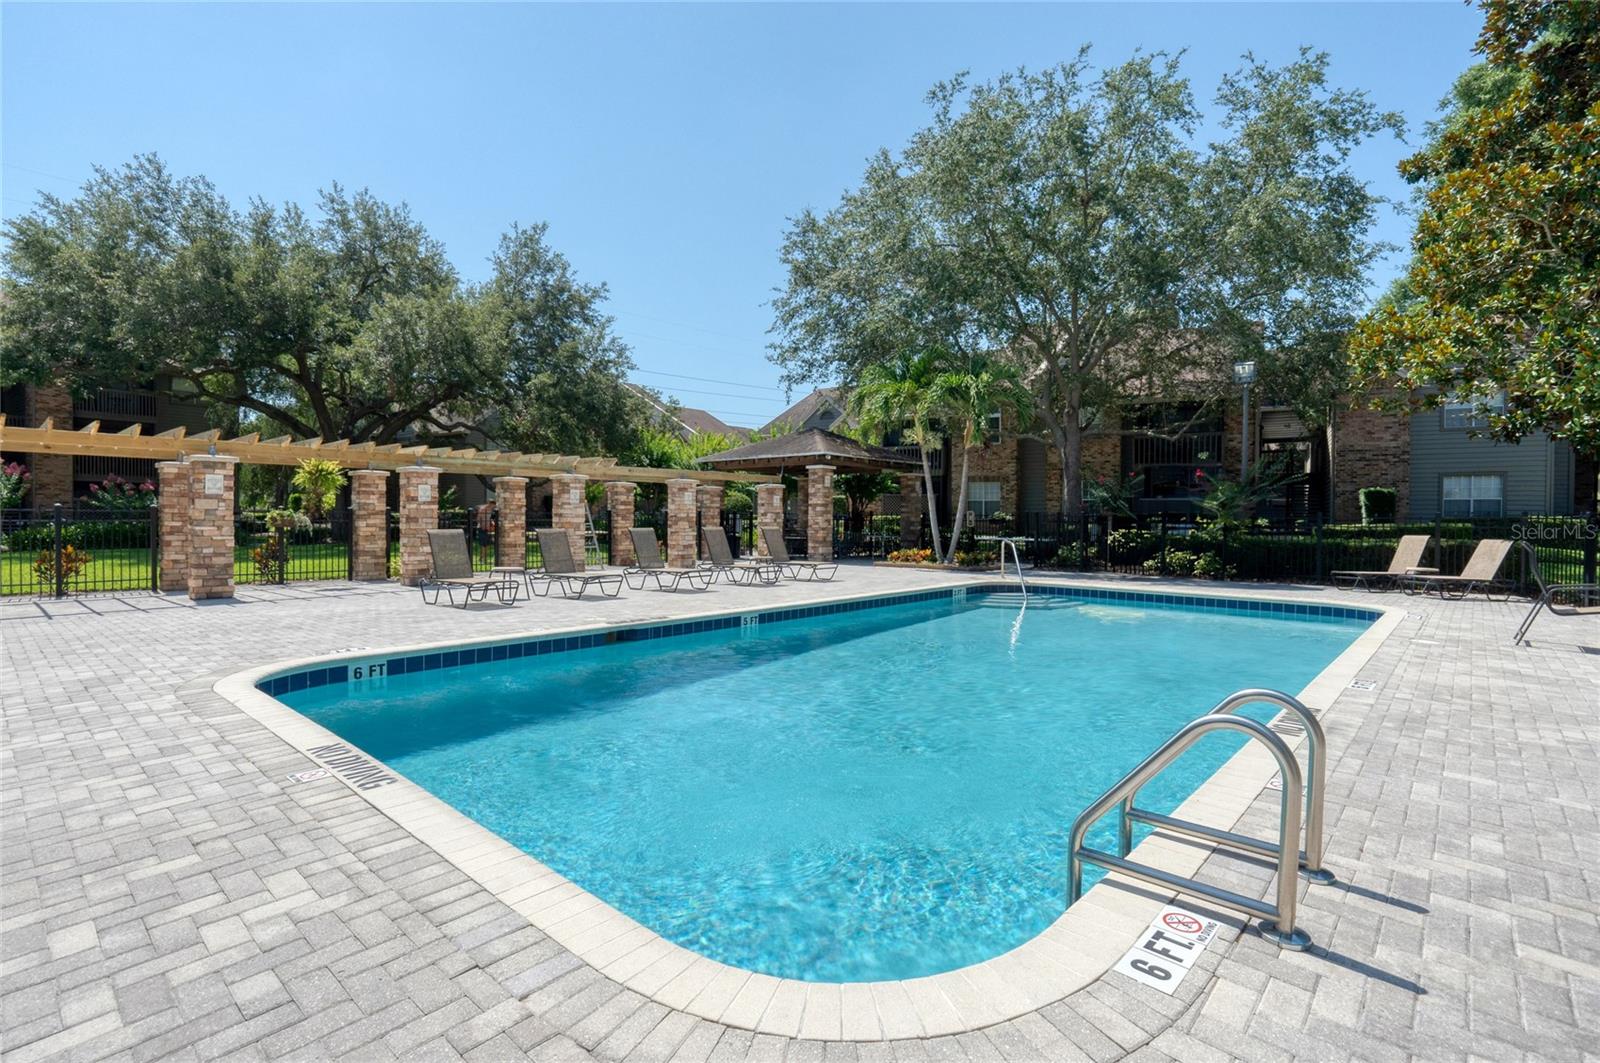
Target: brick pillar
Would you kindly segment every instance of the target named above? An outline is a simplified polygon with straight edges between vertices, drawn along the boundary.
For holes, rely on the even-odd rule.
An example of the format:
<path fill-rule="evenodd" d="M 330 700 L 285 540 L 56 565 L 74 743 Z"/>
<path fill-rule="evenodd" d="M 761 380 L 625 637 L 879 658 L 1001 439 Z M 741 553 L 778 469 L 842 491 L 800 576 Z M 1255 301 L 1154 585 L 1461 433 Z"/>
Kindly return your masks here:
<path fill-rule="evenodd" d="M 380 581 L 388 579 L 388 520 L 387 497 L 389 474 L 386 470 L 358 469 L 349 471 L 351 490 L 351 524 L 350 528 L 351 578 L 357 581 Z"/>
<path fill-rule="evenodd" d="M 784 517 L 784 487 L 781 483 L 765 483 L 757 485 L 757 505 L 756 520 L 758 529 L 757 544 L 757 556 L 767 556 L 767 548 L 759 529 L 771 529 L 780 539 L 783 533 Z"/>
<path fill-rule="evenodd" d="M 700 484 L 696 490 L 697 503 L 702 527 L 710 528 L 720 526 L 724 496 L 724 487 L 719 484 Z"/>
<path fill-rule="evenodd" d="M 585 541 L 587 528 L 585 488 L 587 477 L 580 474 L 554 474 L 550 478 L 552 493 L 552 527 L 566 531 L 569 540 L 571 553 L 580 571 L 586 567 Z"/>
<path fill-rule="evenodd" d="M 1405 521 L 1409 516 L 1411 455 L 1411 417 L 1404 413 L 1374 410 L 1368 404 L 1373 395 L 1351 396 L 1335 410 L 1332 436 L 1333 520 L 1341 522 L 1360 522 L 1359 490 L 1364 487 L 1391 487 L 1397 491 L 1397 521 Z"/>
<path fill-rule="evenodd" d="M 73 500 L 74 482 L 74 458 L 69 455 L 45 454 L 28 454 L 25 463 L 29 466 L 31 504 L 36 512 L 49 511 L 55 503 L 71 504 Z M 53 386 L 29 386 L 26 390 L 26 424 L 37 428 L 46 418 L 53 418 L 55 427 L 68 430 L 75 428 L 73 404 L 70 392 L 66 388 Z"/>
<path fill-rule="evenodd" d="M 191 470 L 185 462 L 166 461 L 156 463 L 158 485 L 159 587 L 162 592 L 186 591 L 188 587 L 189 550 L 190 488 Z"/>
<path fill-rule="evenodd" d="M 527 555 L 526 523 L 528 478 L 503 475 L 493 480 L 496 496 L 497 564 L 512 567 L 525 567 Z"/>
<path fill-rule="evenodd" d="M 835 467 L 828 465 L 807 465 L 807 490 L 806 512 L 807 526 L 808 559 L 814 561 L 831 561 L 833 557 L 833 479 Z"/>
<path fill-rule="evenodd" d="M 609 516 L 609 542 L 610 564 L 621 566 L 630 566 L 636 564 L 636 555 L 630 533 L 634 520 L 636 483 L 617 481 L 605 483 L 606 500 Z"/>
<path fill-rule="evenodd" d="M 901 521 L 901 530 L 900 539 L 902 548 L 911 549 L 919 546 L 926 508 L 924 489 L 924 480 L 920 474 L 900 475 Z"/>
<path fill-rule="evenodd" d="M 682 568 L 694 567 L 697 562 L 697 536 L 696 481 L 684 478 L 676 478 L 666 481 L 667 499 L 667 550 L 666 563 L 669 567 Z"/>
<path fill-rule="evenodd" d="M 428 466 L 407 466 L 399 469 L 400 577 L 405 585 L 414 586 L 427 576 L 431 567 L 431 554 L 427 532 L 438 527 L 438 482 L 441 469 Z"/>
<path fill-rule="evenodd" d="M 238 459 L 231 456 L 197 455 L 189 457 L 188 558 L 187 586 L 189 598 L 196 600 L 233 597 L 234 593 L 234 491 L 235 469 Z"/>

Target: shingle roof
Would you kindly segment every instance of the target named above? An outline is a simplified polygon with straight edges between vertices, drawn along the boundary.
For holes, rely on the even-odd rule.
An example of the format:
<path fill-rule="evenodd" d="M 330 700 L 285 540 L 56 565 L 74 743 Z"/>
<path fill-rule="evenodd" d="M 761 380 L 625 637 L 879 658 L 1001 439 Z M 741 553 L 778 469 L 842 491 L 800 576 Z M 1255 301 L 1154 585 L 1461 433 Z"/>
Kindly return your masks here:
<path fill-rule="evenodd" d="M 874 469 L 911 470 L 919 468 L 919 463 L 889 448 L 867 444 L 823 429 L 812 429 L 779 437 L 764 439 L 697 459 L 698 464 L 721 468 L 751 468 L 755 467 L 794 468 L 808 464 L 831 464 L 846 470 Z"/>

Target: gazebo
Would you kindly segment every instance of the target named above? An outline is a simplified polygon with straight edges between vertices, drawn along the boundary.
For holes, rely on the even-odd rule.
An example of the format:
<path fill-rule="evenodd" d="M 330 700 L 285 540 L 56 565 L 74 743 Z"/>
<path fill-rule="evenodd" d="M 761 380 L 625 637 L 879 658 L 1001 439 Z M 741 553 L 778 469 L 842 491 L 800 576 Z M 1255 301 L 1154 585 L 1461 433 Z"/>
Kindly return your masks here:
<path fill-rule="evenodd" d="M 697 459 L 699 465 L 721 471 L 797 476 L 797 511 L 806 517 L 807 556 L 815 561 L 833 559 L 833 477 L 836 472 L 887 472 L 899 475 L 902 499 L 901 544 L 914 546 L 919 541 L 924 504 L 921 462 L 891 448 L 868 444 L 822 429 L 812 429 L 753 442 Z M 782 534 L 784 508 L 782 483 L 758 484 L 757 525 Z M 764 543 L 757 546 L 764 553 Z"/>

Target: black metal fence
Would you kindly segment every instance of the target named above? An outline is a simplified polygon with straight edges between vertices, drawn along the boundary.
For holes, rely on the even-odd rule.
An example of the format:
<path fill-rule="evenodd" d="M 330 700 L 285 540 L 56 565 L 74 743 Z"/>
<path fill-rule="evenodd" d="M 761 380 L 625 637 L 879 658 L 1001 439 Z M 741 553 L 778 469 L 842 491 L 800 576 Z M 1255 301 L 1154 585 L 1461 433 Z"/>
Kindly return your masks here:
<path fill-rule="evenodd" d="M 1531 542 L 1546 582 L 1596 582 L 1600 548 L 1600 524 L 1592 517 L 1549 516 L 1422 522 L 1393 525 L 1323 524 L 1287 529 L 1249 525 L 1222 529 L 1185 518 L 1085 516 L 1072 520 L 1051 514 L 1001 520 L 979 519 L 963 526 L 960 549 L 976 559 L 997 553 L 995 537 L 1016 538 L 1025 562 L 1062 569 L 1201 578 L 1321 583 L 1331 581 L 1333 571 L 1387 569 L 1401 535 L 1426 534 L 1433 540 L 1424 563 L 1446 574 L 1459 572 L 1482 539 L 1503 539 Z M 1515 550 L 1502 573 L 1522 591 L 1532 590 L 1532 575 L 1523 552 Z"/>
<path fill-rule="evenodd" d="M 60 598 L 75 594 L 158 589 L 158 520 L 155 508 L 120 511 L 57 504 L 48 514 L 13 509 L 0 514 L 0 595 Z"/>
<path fill-rule="evenodd" d="M 264 511 L 237 511 L 235 518 L 234 577 L 235 584 L 282 584 L 292 581 L 321 580 L 342 580 L 351 578 L 351 522 L 348 510 L 335 510 L 315 522 L 304 514 L 282 510 Z"/>

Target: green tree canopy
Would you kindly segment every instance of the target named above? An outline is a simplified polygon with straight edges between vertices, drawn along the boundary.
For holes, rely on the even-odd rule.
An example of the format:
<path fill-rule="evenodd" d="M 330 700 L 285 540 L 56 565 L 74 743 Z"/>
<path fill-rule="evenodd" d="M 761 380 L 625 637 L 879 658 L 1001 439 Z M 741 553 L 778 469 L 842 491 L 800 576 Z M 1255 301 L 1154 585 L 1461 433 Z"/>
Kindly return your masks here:
<path fill-rule="evenodd" d="M 1231 361 L 1246 355 L 1258 361 L 1261 386 L 1319 419 L 1342 379 L 1342 337 L 1362 303 L 1365 269 L 1381 248 L 1366 238 L 1380 201 L 1348 169 L 1352 149 L 1399 120 L 1378 112 L 1363 95 L 1328 87 L 1325 55 L 1306 52 L 1282 68 L 1247 59 L 1217 92 L 1218 140 L 1200 145 L 1196 132 L 1201 116 L 1176 58 L 1156 53 L 1096 73 L 1086 57 L 1039 73 L 1020 72 L 983 85 L 956 78 L 928 94 L 934 118 L 898 155 L 883 151 L 869 163 L 861 183 L 825 214 L 804 211 L 790 226 L 781 252 L 789 280 L 775 301 L 773 357 L 790 381 L 861 378 L 867 367 L 915 351 L 997 352 L 1015 362 L 1029 384 L 1038 416 L 1063 454 L 1063 505 L 1074 512 L 1080 504 L 1081 437 L 1098 416 L 1137 398 L 1221 399 Z"/>
<path fill-rule="evenodd" d="M 1393 294 L 1362 321 L 1351 340 L 1351 362 L 1358 386 L 1380 391 L 1382 405 L 1403 408 L 1433 405 L 1451 396 L 1478 401 L 1492 437 L 1513 441 L 1542 430 L 1590 455 L 1600 453 L 1600 178 L 1600 3 L 1489 0 L 1478 48 L 1487 62 L 1464 75 L 1446 105 L 1451 109 L 1422 150 L 1401 164 L 1401 174 L 1423 190 L 1410 267 Z"/>
<path fill-rule="evenodd" d="M 322 193 L 315 213 L 255 201 L 237 212 L 205 178 L 177 178 L 152 154 L 114 170 L 98 169 L 74 199 L 43 195 L 38 209 L 6 222 L 3 289 L 7 311 L 0 329 L 0 380 L 58 381 L 78 390 L 168 376 L 191 383 L 231 421 L 243 410 L 297 435 L 385 443 L 412 435 L 437 444 L 486 435 L 507 446 L 564 452 L 619 451 L 630 443 L 645 409 L 623 383 L 632 362 L 601 309 L 606 288 L 580 282 L 567 261 L 547 244 L 545 226 L 512 227 L 501 239 L 485 284 L 464 285 L 436 242 L 405 208 L 335 186 Z"/>

